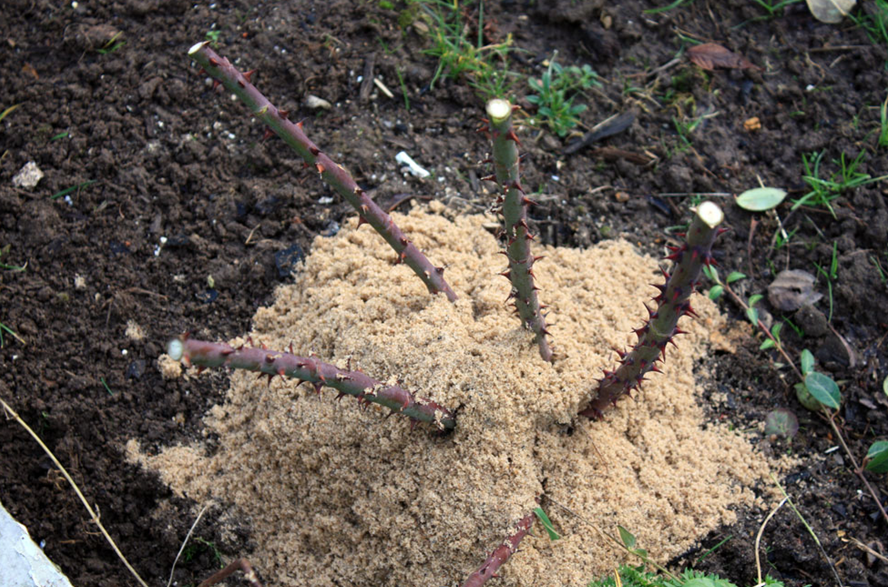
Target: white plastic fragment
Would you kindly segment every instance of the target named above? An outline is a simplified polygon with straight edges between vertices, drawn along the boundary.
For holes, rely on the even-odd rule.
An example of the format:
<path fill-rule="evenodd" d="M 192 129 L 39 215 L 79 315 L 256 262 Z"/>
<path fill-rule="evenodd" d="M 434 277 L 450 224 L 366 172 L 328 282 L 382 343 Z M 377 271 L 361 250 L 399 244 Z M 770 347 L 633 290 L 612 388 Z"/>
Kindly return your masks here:
<path fill-rule="evenodd" d="M 305 99 L 305 103 L 308 108 L 313 109 L 323 109 L 328 110 L 332 108 L 331 103 L 325 100 L 314 95 L 308 95 Z"/>
<path fill-rule="evenodd" d="M 30 189 L 35 187 L 44 176 L 43 172 L 42 172 L 34 161 L 30 161 L 23 166 L 23 168 L 13 177 L 12 182 L 15 187 L 25 188 Z"/>
<path fill-rule="evenodd" d="M 396 154 L 396 161 L 400 164 L 406 166 L 411 174 L 420 178 L 425 178 L 431 175 L 430 172 L 421 167 L 405 152 L 402 151 Z"/>
<path fill-rule="evenodd" d="M 27 587 L 71 587 L 71 583 L 46 556 L 42 550 L 31 539 L 26 528 L 14 520 L 0 502 L 0 569 L 2 569 L 2 578 L 0 584 Z"/>

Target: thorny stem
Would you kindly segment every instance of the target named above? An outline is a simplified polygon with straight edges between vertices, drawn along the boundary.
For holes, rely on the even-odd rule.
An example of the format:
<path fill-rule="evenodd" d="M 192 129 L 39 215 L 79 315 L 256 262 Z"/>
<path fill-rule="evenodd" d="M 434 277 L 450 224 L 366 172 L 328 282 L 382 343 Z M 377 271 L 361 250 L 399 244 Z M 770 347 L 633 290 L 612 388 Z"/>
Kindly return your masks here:
<path fill-rule="evenodd" d="M 454 429 L 456 423 L 453 414 L 446 408 L 431 400 L 415 398 L 414 394 L 396 385 L 386 385 L 357 370 L 342 369 L 310 357 L 301 357 L 288 352 L 275 351 L 253 347 L 233 347 L 227 344 L 193 340 L 186 335 L 169 342 L 168 354 L 175 360 L 180 360 L 187 365 L 195 365 L 202 369 L 223 366 L 266 374 L 270 383 L 274 376 L 287 377 L 311 383 L 319 394 L 324 385 L 339 391 L 339 398 L 349 395 L 357 398 L 362 406 L 375 403 L 408 417 L 415 423 L 420 421 L 432 423 L 440 430 Z"/>
<path fill-rule="evenodd" d="M 354 180 L 349 173 L 320 150 L 303 132 L 301 122 L 293 123 L 287 119 L 289 113 L 278 109 L 249 82 L 253 72 L 242 73 L 225 58 L 219 56 L 209 46 L 209 42 L 202 42 L 193 46 L 188 53 L 215 81 L 214 86 L 222 85 L 246 104 L 256 117 L 267 125 L 266 137 L 274 132 L 301 156 L 307 166 L 313 167 L 324 181 L 346 199 L 359 213 L 359 225 L 366 223 L 373 227 L 397 253 L 397 262 L 403 262 L 415 272 L 427 287 L 430 293 L 444 293 L 451 302 L 458 298 L 443 277 L 444 268 L 434 266 L 404 234 L 387 213 L 380 208 Z"/>
<path fill-rule="evenodd" d="M 217 572 L 207 579 L 198 585 L 198 587 L 209 587 L 222 581 L 240 569 L 244 574 L 244 578 L 250 583 L 251 587 L 263 587 L 250 563 L 244 557 L 231 562 L 224 568 Z"/>
<path fill-rule="evenodd" d="M 518 147 L 519 142 L 512 124 L 512 106 L 507 100 L 495 99 L 488 102 L 486 109 L 489 119 L 489 130 L 493 140 L 493 159 L 495 174 L 485 179 L 496 181 L 502 191 L 497 200 L 502 206 L 507 247 L 505 253 L 508 260 L 508 270 L 502 274 L 510 279 L 512 290 L 510 297 L 515 299 L 514 304 L 523 324 L 534 333 L 534 343 L 538 345 L 541 357 L 546 361 L 552 362 L 553 354 L 545 335 L 549 333 L 542 311 L 545 307 L 540 304 L 537 293 L 538 289 L 534 284 L 533 264 L 542 257 L 533 257 L 530 248 L 530 242 L 534 237 L 530 234 L 527 222 L 527 208 L 532 202 L 525 194 L 520 182 Z"/>
<path fill-rule="evenodd" d="M 828 422 L 835 433 L 844 451 L 852 463 L 855 473 L 867 489 L 877 506 L 884 520 L 888 523 L 888 513 L 884 508 L 876 492 L 865 476 L 863 468 L 859 466 L 843 435 L 834 420 L 835 414 L 824 406 L 823 411 Z M 780 342 L 774 337 L 770 331 L 761 321 L 757 320 L 756 326 L 774 343 L 774 347 L 781 355 L 795 373 L 801 383 L 804 384 L 805 378 L 794 362 L 789 356 Z M 735 302 L 747 313 L 749 307 L 742 298 L 725 283 L 719 280 L 718 282 Z"/>
<path fill-rule="evenodd" d="M 464 583 L 462 587 L 480 587 L 487 581 L 496 576 L 496 571 L 516 552 L 521 541 L 529 532 L 535 520 L 535 514 L 531 513 L 523 518 L 516 524 L 514 533 L 507 537 L 500 546 L 491 553 L 482 565 L 471 574 Z"/>
<path fill-rule="evenodd" d="M 718 227 L 724 219 L 724 214 L 716 204 L 707 201 L 699 205 L 686 235 L 686 242 L 666 258 L 675 262 L 672 274 L 666 273 L 666 285 L 654 285 L 661 292 L 653 300 L 658 304 L 655 309 L 648 308 L 649 318 L 646 323 L 635 331 L 639 341 L 629 354 L 621 352 L 620 367 L 615 371 L 605 371 L 598 387 L 598 396 L 579 414 L 592 418 L 599 418 L 603 411 L 642 382 L 646 373 L 650 371 L 660 371 L 655 362 L 665 360 L 665 349 L 675 335 L 683 333 L 677 326 L 678 319 L 685 314 L 695 315 L 690 305 L 689 299 L 699 279 L 702 267 L 712 262 L 711 249 L 714 241 L 719 232 Z"/>

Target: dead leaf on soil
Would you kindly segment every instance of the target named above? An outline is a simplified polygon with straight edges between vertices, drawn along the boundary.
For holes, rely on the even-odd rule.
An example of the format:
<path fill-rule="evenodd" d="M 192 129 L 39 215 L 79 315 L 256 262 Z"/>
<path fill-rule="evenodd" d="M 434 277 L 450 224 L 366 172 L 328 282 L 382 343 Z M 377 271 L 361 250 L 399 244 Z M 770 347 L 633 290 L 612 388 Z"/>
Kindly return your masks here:
<path fill-rule="evenodd" d="M 815 18 L 820 21 L 825 23 L 834 24 L 841 22 L 844 17 L 853 9 L 856 4 L 856 0 L 806 0 L 810 11 Z"/>
<path fill-rule="evenodd" d="M 824 296 L 820 293 L 813 291 L 815 276 L 808 272 L 801 270 L 786 270 L 779 273 L 774 280 L 768 287 L 768 300 L 773 307 L 783 311 L 794 311 L 806 304 L 814 304 Z"/>
<path fill-rule="evenodd" d="M 757 66 L 742 56 L 729 50 L 721 45 L 714 43 L 704 43 L 706 44 L 697 45 L 688 49 L 687 54 L 691 61 L 700 67 L 707 70 L 713 70 L 718 67 L 744 69 L 749 68 L 761 70 L 761 68 Z"/>

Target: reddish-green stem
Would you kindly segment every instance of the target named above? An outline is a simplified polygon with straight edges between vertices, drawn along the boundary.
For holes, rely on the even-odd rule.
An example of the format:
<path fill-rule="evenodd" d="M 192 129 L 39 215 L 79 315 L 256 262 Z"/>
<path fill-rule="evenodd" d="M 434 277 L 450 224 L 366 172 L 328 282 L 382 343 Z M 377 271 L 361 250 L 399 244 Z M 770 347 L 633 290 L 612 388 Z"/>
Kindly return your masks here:
<path fill-rule="evenodd" d="M 630 353 L 621 353 L 620 366 L 614 371 L 606 371 L 598 386 L 597 395 L 580 414 L 592 418 L 599 418 L 605 409 L 614 404 L 622 396 L 641 384 L 648 371 L 659 371 L 655 361 L 664 361 L 666 344 L 673 343 L 673 337 L 684 332 L 677 327 L 678 319 L 685 314 L 695 315 L 690 305 L 689 299 L 699 279 L 702 267 L 712 261 L 711 249 L 724 216 L 719 207 L 711 202 L 704 202 L 698 207 L 686 235 L 686 242 L 666 258 L 675 262 L 672 274 L 665 273 L 666 285 L 654 285 L 661 291 L 654 299 L 657 305 L 655 309 L 648 308 L 649 318 L 642 327 L 635 330 L 639 340 Z"/>
<path fill-rule="evenodd" d="M 404 234 L 385 211 L 380 208 L 357 184 L 348 172 L 329 158 L 303 133 L 301 121 L 295 124 L 287 119 L 288 113 L 277 108 L 249 82 L 253 72 L 242 73 L 225 58 L 219 56 L 204 42 L 193 46 L 188 54 L 215 80 L 238 97 L 269 130 L 279 136 L 304 160 L 306 165 L 314 168 L 323 180 L 347 200 L 359 212 L 359 225 L 365 223 L 373 227 L 397 253 L 397 263 L 402 261 L 416 273 L 431 293 L 444 293 L 451 302 L 458 298 L 443 277 L 444 268 L 434 266 Z"/>
<path fill-rule="evenodd" d="M 512 105 L 505 100 L 495 99 L 488 102 L 486 110 L 489 118 L 489 131 L 493 140 L 493 159 L 495 175 L 487 179 L 495 180 L 502 192 L 497 201 L 501 204 L 507 247 L 505 253 L 508 260 L 508 270 L 502 274 L 509 278 L 512 285 L 511 298 L 524 325 L 534 333 L 534 343 L 538 345 L 541 358 L 551 362 L 554 356 L 545 335 L 549 333 L 542 311 L 545 307 L 540 304 L 534 282 L 533 265 L 540 257 L 533 257 L 529 244 L 533 238 L 527 225 L 527 208 L 532 202 L 527 198 L 521 185 L 518 150 L 519 141 L 512 125 Z"/>
<path fill-rule="evenodd" d="M 456 423 L 453 414 L 446 408 L 429 399 L 418 399 L 410 392 L 398 386 L 383 384 L 360 371 L 344 369 L 322 362 L 312 357 L 301 357 L 288 352 L 275 351 L 252 347 L 233 347 L 227 344 L 201 341 L 184 336 L 171 342 L 167 351 L 170 356 L 188 365 L 195 365 L 202 368 L 225 367 L 256 372 L 267 375 L 270 383 L 274 376 L 288 377 L 312 384 L 317 392 L 325 386 L 338 390 L 340 398 L 346 395 L 356 397 L 361 405 L 376 403 L 409 418 L 415 423 L 420 421 L 432 423 L 441 430 L 453 429 Z"/>
<path fill-rule="evenodd" d="M 234 561 L 201 583 L 198 587 L 210 587 L 224 580 L 237 571 L 242 571 L 244 574 L 244 579 L 253 587 L 262 587 L 262 583 L 259 580 L 253 568 L 247 559 L 242 558 Z"/>
<path fill-rule="evenodd" d="M 521 541 L 529 532 L 534 522 L 536 514 L 532 513 L 521 519 L 516 525 L 514 533 L 507 537 L 500 546 L 491 553 L 482 565 L 467 578 L 462 587 L 480 587 L 488 580 L 494 577 L 497 570 L 516 552 Z"/>

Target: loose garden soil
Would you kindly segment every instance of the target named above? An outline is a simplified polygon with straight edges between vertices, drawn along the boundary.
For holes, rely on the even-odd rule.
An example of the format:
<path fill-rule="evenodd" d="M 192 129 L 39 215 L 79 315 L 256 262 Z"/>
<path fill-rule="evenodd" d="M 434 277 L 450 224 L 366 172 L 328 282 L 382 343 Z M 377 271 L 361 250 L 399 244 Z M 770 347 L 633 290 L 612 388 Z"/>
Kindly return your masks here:
<path fill-rule="evenodd" d="M 250 332 L 257 309 L 272 304 L 275 286 L 291 283 L 314 239 L 335 236 L 355 215 L 275 138 L 266 141 L 241 105 L 214 91 L 184 54 L 210 30 L 219 31 L 217 51 L 244 69 L 259 69 L 252 81 L 292 116 L 384 206 L 431 198 L 454 214 L 489 210 L 492 195 L 476 178 L 485 174 L 486 138 L 476 133 L 483 104 L 465 83 L 441 80 L 429 89 L 437 62 L 421 52 L 427 44 L 416 26 L 398 27 L 403 5 L 372 2 L 204 3 L 129 0 L 68 3 L 9 0 L 2 7 L 0 111 L 19 104 L 0 124 L 0 262 L 26 270 L 0 269 L 0 321 L 6 328 L 0 353 L 0 394 L 42 436 L 100 511 L 102 522 L 149 585 L 163 585 L 200 505 L 173 492 L 158 476 L 127 460 L 126 444 L 135 438 L 146 453 L 207 440 L 205 416 L 227 400 L 228 376 L 222 372 L 191 379 L 163 380 L 157 361 L 168 339 L 186 330 L 224 341 Z M 843 390 L 840 423 L 858 460 L 873 440 L 888 438 L 885 348 L 888 262 L 887 183 L 866 184 L 823 207 L 790 208 L 806 191 L 801 156 L 823 151 L 823 176 L 837 171 L 832 160 L 866 153 L 859 170 L 877 176 L 888 168 L 885 148 L 878 149 L 879 105 L 886 99 L 888 51 L 851 22 L 825 26 L 797 3 L 772 20 L 752 1 L 696 2 L 665 13 L 643 14 L 652 2 L 486 2 L 487 41 L 515 39 L 514 70 L 539 77 L 556 49 L 560 64 L 591 64 L 604 84 L 587 95 L 586 128 L 621 112 L 636 112 L 629 129 L 568 157 L 560 153 L 567 141 L 530 127 L 521 132 L 525 184 L 538 193 L 532 223 L 544 244 L 583 248 L 623 236 L 641 251 L 660 256 L 696 193 L 739 193 L 758 184 L 787 188 L 790 198 L 773 213 L 750 214 L 723 198 L 730 231 L 720 238 L 716 254 L 723 272 L 740 269 L 749 277 L 736 285 L 743 296 L 764 293 L 778 271 L 789 268 L 812 272 L 837 260 L 837 276 L 830 285 L 821 274 L 814 286 L 824 299 L 793 314 L 759 302 L 776 320 L 790 318 L 782 336 L 792 357 L 808 347 Z M 698 364 L 703 406 L 710 420 L 750 433 L 761 454 L 792 454 L 800 463 L 780 478 L 847 585 L 888 585 L 887 567 L 855 544 L 884 553 L 887 527 L 825 422 L 795 401 L 792 373 L 765 351 L 735 305 L 718 302 L 737 338 Z M 76 585 L 121 585 L 134 583 L 49 460 L 14 421 L 0 425 L 0 499 Z M 173 576 L 178 585 L 197 584 L 225 560 L 258 552 L 254 521 L 230 504 L 219 504 L 205 514 Z M 719 527 L 668 562 L 719 573 L 737 583 L 755 583 L 754 540 L 764 515 L 761 509 L 738 507 L 735 522 Z M 767 572 L 793 586 L 834 584 L 833 575 L 799 518 L 785 508 L 770 522 L 761 545 Z M 670 64 L 687 39 L 721 43 L 761 68 L 705 72 L 682 57 Z M 788 442 L 758 433 L 766 414 L 778 406 L 791 409 L 801 418 L 801 432 Z M 576 543 L 601 539 L 551 504 L 546 508 Z M 394 156 L 403 149 L 435 175 L 430 179 L 405 181 Z M 362 101 L 360 79 L 372 54 L 375 75 L 397 95 L 393 100 L 376 88 Z M 46 174 L 35 188 L 15 187 L 11 179 L 31 160 Z M 463 560 L 480 562 L 500 538 L 468 536 L 481 550 Z M 672 120 L 702 120 L 685 144 Z M 329 101 L 330 110 L 310 110 L 304 101 L 311 94 Z M 566 423 L 565 434 L 610 424 Z M 655 534 L 664 520 L 653 518 L 636 534 Z M 472 565 L 437 579 L 454 585 Z M 885 476 L 869 475 L 885 502 Z M 517 87 L 518 100 L 533 114 L 524 87 Z M 350 407 L 343 402 L 333 413 L 348 419 Z M 393 417 L 378 427 L 407 426 Z M 792 238 L 780 247 L 781 228 Z M 428 429 L 413 434 L 427 443 Z"/>

